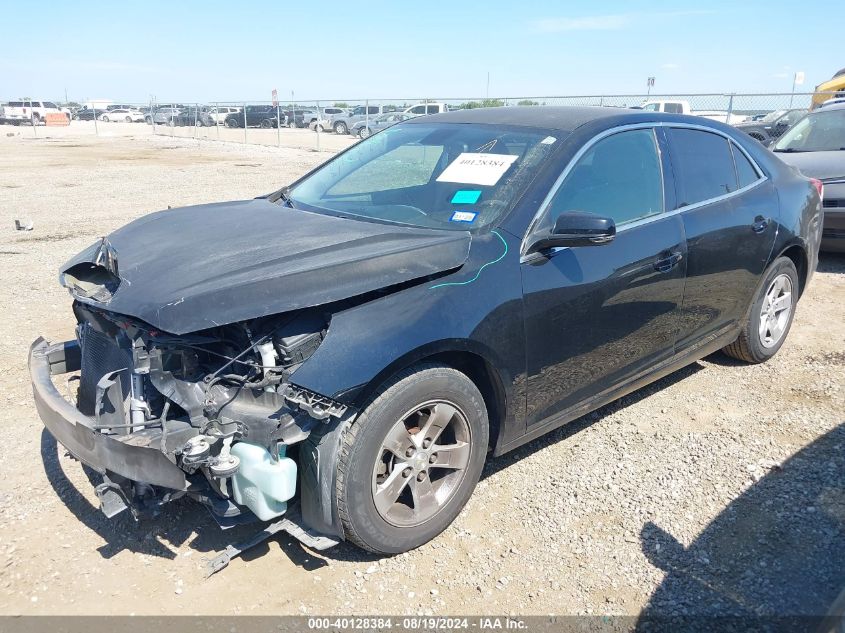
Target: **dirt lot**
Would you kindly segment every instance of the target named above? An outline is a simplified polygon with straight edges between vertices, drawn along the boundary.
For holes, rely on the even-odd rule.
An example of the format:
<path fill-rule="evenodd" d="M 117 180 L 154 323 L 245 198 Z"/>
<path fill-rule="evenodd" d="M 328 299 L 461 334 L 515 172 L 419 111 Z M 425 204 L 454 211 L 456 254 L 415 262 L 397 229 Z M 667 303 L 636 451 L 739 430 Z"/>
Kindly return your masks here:
<path fill-rule="evenodd" d="M 0 138 L 0 261 L 5 272 L 0 297 L 0 402 L 5 450 L 0 467 L 0 614 L 113 614 L 403 613 L 635 614 L 645 607 L 662 613 L 751 611 L 769 613 L 822 610 L 845 585 L 845 388 L 845 258 L 826 256 L 802 301 L 788 343 L 770 363 L 752 368 L 715 355 L 504 457 L 491 461 L 467 509 L 444 535 L 412 553 L 380 561 L 345 544 L 318 556 L 286 537 L 269 541 L 209 580 L 203 580 L 203 559 L 248 531 L 221 533 L 203 508 L 187 501 L 169 505 L 158 519 L 136 524 L 126 517 L 110 522 L 99 514 L 93 490 L 83 469 L 46 435 L 32 405 L 25 351 L 37 335 L 60 341 L 74 336 L 70 300 L 55 278 L 60 263 L 96 238 L 140 215 L 165 207 L 253 196 L 280 186 L 329 156 L 313 152 L 141 136 L 96 137 L 22 129 L 22 135 Z M 33 232 L 14 232 L 13 218 L 32 218 Z"/>
<path fill-rule="evenodd" d="M 68 127 L 23 126 L 0 126 L 0 135 L 15 134 L 25 138 L 58 138 L 99 137 L 105 138 L 158 136 L 210 140 L 241 144 L 249 144 L 320 151 L 338 151 L 354 143 L 357 139 L 349 135 L 337 135 L 332 132 L 317 133 L 307 128 L 296 128 L 264 129 L 251 127 L 246 130 L 239 128 L 229 129 L 223 125 L 212 127 L 176 126 L 158 125 L 154 126 L 143 123 L 107 122 L 79 121 L 72 121 Z"/>

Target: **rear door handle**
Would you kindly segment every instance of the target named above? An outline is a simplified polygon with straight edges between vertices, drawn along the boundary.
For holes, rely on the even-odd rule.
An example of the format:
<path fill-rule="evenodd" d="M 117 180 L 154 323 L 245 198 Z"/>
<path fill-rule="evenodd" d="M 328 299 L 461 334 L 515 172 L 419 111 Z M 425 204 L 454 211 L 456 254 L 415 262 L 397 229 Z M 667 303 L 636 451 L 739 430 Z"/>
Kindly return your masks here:
<path fill-rule="evenodd" d="M 767 228 L 769 224 L 770 220 L 762 216 L 756 216 L 752 225 L 752 229 L 755 233 L 760 234 L 764 232 Z"/>
<path fill-rule="evenodd" d="M 654 268 L 659 272 L 668 272 L 683 260 L 683 255 L 679 252 L 668 252 L 661 255 L 661 258 L 654 262 Z"/>

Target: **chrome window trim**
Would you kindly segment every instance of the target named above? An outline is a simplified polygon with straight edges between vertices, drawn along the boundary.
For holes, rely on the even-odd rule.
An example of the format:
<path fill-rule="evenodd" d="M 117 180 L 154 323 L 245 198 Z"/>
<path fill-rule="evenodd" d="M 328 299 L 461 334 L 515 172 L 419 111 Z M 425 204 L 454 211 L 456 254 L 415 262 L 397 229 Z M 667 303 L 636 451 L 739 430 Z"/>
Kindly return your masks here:
<path fill-rule="evenodd" d="M 578 150 L 555 181 L 528 226 L 520 246 L 520 263 L 527 261 L 525 251 L 528 244 L 528 239 L 559 189 L 576 164 L 591 147 L 601 140 L 619 132 L 647 128 L 678 128 L 699 130 L 719 135 L 738 148 L 749 161 L 758 175 L 758 179 L 746 186 L 735 191 L 701 201 L 669 211 L 665 211 L 623 224 L 617 228 L 617 233 L 684 212 L 696 209 L 740 195 L 756 187 L 769 179 L 754 159 L 738 142 L 725 132 L 708 126 L 682 122 L 657 121 L 623 125 L 604 130 L 593 137 Z M 661 159 L 661 179 L 665 181 L 662 165 L 662 150 L 657 142 L 658 155 Z M 549 251 L 553 253 L 569 247 L 557 247 Z"/>

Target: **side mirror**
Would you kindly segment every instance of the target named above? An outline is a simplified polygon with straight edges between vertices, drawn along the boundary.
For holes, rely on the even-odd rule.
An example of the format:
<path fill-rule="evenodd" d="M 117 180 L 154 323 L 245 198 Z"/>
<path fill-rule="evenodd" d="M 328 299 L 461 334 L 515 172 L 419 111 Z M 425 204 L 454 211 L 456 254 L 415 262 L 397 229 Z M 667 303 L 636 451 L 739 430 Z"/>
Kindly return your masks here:
<path fill-rule="evenodd" d="M 550 232 L 537 238 L 531 245 L 527 252 L 536 252 L 558 247 L 572 247 L 601 245 L 606 244 L 613 240 L 616 234 L 615 222 L 610 218 L 590 213 L 574 211 L 569 211 L 560 214 L 557 218 L 554 226 Z"/>

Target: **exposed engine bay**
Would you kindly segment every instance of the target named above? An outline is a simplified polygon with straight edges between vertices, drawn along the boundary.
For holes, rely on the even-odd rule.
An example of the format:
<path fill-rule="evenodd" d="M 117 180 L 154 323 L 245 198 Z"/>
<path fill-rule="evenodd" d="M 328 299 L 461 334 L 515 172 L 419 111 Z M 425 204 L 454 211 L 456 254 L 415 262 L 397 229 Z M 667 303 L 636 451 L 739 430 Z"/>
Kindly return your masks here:
<path fill-rule="evenodd" d="M 315 352 L 325 336 L 329 317 L 314 308 L 178 336 L 163 333 L 139 321 L 76 302 L 74 306 L 80 355 L 77 409 L 94 420 L 93 430 L 123 442 L 156 447 L 185 473 L 187 484 L 183 490 L 168 489 L 106 473 L 104 484 L 97 490 L 107 516 L 128 508 L 135 514 L 152 511 L 162 504 L 187 493 L 207 505 L 218 519 L 231 519 L 243 514 L 244 506 L 264 521 L 283 515 L 288 501 L 296 495 L 297 465 L 287 452 L 308 437 L 313 428 L 327 420 L 343 416 L 347 407 L 290 383 L 291 374 Z"/>

